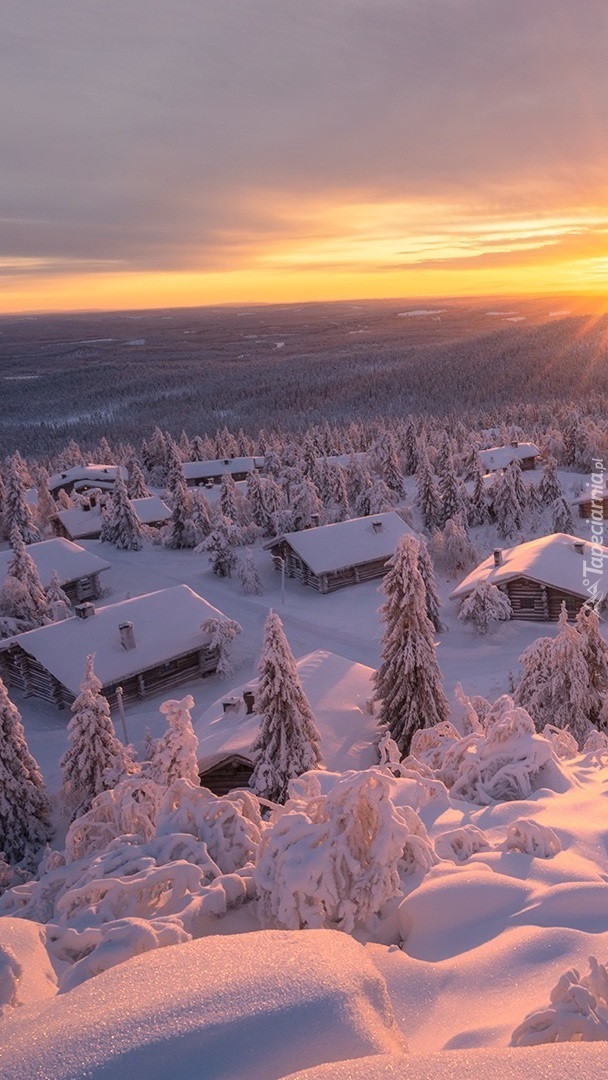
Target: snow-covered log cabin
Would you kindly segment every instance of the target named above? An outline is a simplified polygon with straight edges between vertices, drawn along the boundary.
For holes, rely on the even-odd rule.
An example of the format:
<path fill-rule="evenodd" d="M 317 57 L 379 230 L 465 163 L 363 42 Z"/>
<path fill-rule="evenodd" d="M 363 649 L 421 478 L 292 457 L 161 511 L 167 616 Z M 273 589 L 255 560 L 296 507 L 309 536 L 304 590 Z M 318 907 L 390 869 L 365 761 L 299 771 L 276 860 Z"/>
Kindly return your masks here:
<path fill-rule="evenodd" d="M 80 466 L 75 466 L 49 477 L 48 487 L 52 496 L 56 498 L 60 490 L 64 490 L 69 495 L 74 489 L 78 492 L 84 492 L 95 487 L 110 491 L 114 486 L 116 480 L 119 475 L 126 481 L 128 477 L 127 469 L 123 466 L 94 464 Z"/>
<path fill-rule="evenodd" d="M 95 609 L 91 604 L 82 605 L 74 618 L 38 628 L 0 642 L 0 668 L 6 681 L 31 695 L 50 701 L 60 708 L 69 707 L 78 694 L 87 656 L 95 653 L 95 671 L 102 684 L 102 691 L 113 707 L 116 702 L 116 687 L 122 685 L 125 702 L 142 698 L 216 671 L 219 657 L 218 650 L 210 645 L 210 635 L 200 629 L 206 619 L 226 619 L 222 613 L 184 584 Z"/>
<path fill-rule="evenodd" d="M 412 530 L 396 512 L 392 511 L 300 531 L 282 534 L 264 543 L 264 547 L 272 553 L 280 568 L 280 559 L 284 560 L 286 575 L 314 588 L 323 593 L 381 577 L 385 574 L 387 561 L 392 557 L 398 540 L 405 534 L 414 534 Z"/>
<path fill-rule="evenodd" d="M 591 486 L 574 501 L 574 505 L 578 506 L 578 510 L 580 518 L 588 520 L 604 520 L 608 519 L 608 486 L 605 484 L 599 487 Z"/>
<path fill-rule="evenodd" d="M 513 611 L 513 618 L 538 621 L 557 621 L 564 600 L 569 618 L 573 619 L 586 602 L 600 602 L 608 589 L 608 547 L 592 544 L 579 538 L 561 533 L 557 533 L 502 550 L 498 549 L 471 572 L 451 594 L 452 599 L 465 599 L 480 581 L 486 580 L 495 585 L 508 595 Z"/>
<path fill-rule="evenodd" d="M 265 461 L 264 457 L 234 457 L 222 459 L 203 461 L 184 462 L 182 467 L 187 486 L 215 485 L 220 483 L 223 477 L 227 472 L 236 481 L 245 480 L 248 474 L 254 470 L 263 471 Z"/>
<path fill-rule="evenodd" d="M 34 561 L 42 584 L 45 589 L 49 586 L 54 572 L 56 571 L 62 588 L 72 604 L 98 598 L 101 594 L 100 574 L 110 568 L 110 563 L 69 540 L 58 538 L 27 545 L 27 551 Z M 11 550 L 0 551 L 0 587 L 5 580 L 13 554 Z"/>
<path fill-rule="evenodd" d="M 378 763 L 377 736 L 377 722 L 370 704 L 373 694 L 373 669 L 324 650 L 316 650 L 297 661 L 297 670 L 305 695 L 310 703 L 321 738 L 321 748 L 325 767 L 331 771 L 368 768 Z M 251 753 L 251 747 L 258 734 L 261 719 L 255 710 L 255 682 L 237 688 L 215 702 L 195 724 L 195 732 L 199 741 L 198 754 L 201 783 L 217 795 L 225 794 L 235 788 L 247 786 L 254 767 L 256 755 Z"/>
<path fill-rule="evenodd" d="M 486 473 L 494 472 L 506 468 L 514 461 L 518 462 L 522 470 L 532 470 L 536 468 L 536 462 L 540 454 L 540 450 L 536 445 L 529 443 L 521 443 L 514 441 L 507 446 L 498 446 L 479 451 L 479 457 L 482 468 Z"/>
<path fill-rule="evenodd" d="M 56 534 L 71 540 L 84 539 L 96 539 L 100 536 L 102 524 L 101 508 L 93 495 L 83 506 L 58 511 L 52 520 L 52 527 Z M 159 496 L 149 496 L 130 500 L 131 505 L 142 525 L 158 527 L 167 523 L 171 518 L 171 511 Z"/>

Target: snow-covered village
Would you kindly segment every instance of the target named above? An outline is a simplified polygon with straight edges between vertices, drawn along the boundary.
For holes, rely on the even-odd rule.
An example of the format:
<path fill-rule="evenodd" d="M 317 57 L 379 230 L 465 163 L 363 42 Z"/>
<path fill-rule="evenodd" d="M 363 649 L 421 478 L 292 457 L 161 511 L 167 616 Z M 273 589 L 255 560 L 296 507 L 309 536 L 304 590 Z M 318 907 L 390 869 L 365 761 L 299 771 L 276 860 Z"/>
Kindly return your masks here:
<path fill-rule="evenodd" d="M 3 5 L 0 238 L 0 1080 L 594 1080 L 608 1074 L 608 44 L 608 6 L 600 0 L 265 0 L 5 1 Z"/>

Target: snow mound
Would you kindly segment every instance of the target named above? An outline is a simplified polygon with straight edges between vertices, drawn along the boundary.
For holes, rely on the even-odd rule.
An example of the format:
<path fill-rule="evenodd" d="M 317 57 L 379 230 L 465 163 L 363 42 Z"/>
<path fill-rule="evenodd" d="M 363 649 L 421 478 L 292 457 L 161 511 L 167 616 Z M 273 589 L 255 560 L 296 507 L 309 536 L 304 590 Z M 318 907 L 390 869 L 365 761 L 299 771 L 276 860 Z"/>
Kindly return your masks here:
<path fill-rule="evenodd" d="M 608 1072 L 608 1048 L 604 1046 L 561 1046 L 493 1050 L 455 1051 L 448 1054 L 435 1054 L 407 1057 L 400 1055 L 380 1055 L 372 1060 L 368 1058 L 329 1065 L 292 1073 L 282 1080 L 430 1080 L 479 1080 L 480 1075 L 486 1080 L 504 1080 L 505 1075 L 511 1080 L 529 1080 L 533 1077 L 549 1077 L 554 1080 L 593 1080 Z"/>
<path fill-rule="evenodd" d="M 11 1010 L 10 1006 L 17 1007 L 42 1001 L 57 994 L 57 980 L 50 963 L 43 939 L 43 929 L 36 923 L 16 918 L 0 917 L 0 1016 L 6 1017 Z"/>
<path fill-rule="evenodd" d="M 262 931 L 228 937 L 213 937 L 143 955 L 54 1000 L 43 1013 L 11 1027 L 0 1053 L 0 1070 L 3 1080 L 22 1080 L 94 1078 L 164 1080 L 168 1075 L 187 1080 L 223 1080 L 247 1074 L 247 1080 L 276 1080 L 296 1068 L 309 1068 L 324 1062 L 406 1051 L 405 1042 L 395 1025 L 385 983 L 362 946 L 343 933 L 313 930 L 302 932 Z"/>

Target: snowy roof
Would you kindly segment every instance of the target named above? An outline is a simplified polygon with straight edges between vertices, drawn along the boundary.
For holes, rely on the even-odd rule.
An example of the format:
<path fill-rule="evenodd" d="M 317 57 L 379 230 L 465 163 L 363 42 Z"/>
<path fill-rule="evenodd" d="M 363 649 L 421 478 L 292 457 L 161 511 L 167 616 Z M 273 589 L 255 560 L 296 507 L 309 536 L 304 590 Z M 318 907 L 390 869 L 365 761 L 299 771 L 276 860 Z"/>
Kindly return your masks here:
<path fill-rule="evenodd" d="M 572 500 L 574 505 L 579 505 L 596 500 L 601 502 L 608 497 L 608 479 L 604 479 L 603 485 L 597 485 L 587 484 L 584 491 L 578 496 Z"/>
<path fill-rule="evenodd" d="M 119 474 L 126 480 L 128 475 L 125 467 L 115 465 L 89 464 L 81 466 L 76 466 L 61 472 L 50 477 L 48 483 L 49 490 L 52 492 L 59 489 L 66 484 L 72 484 L 82 480 L 89 483 L 102 482 L 114 482 Z"/>
<path fill-rule="evenodd" d="M 223 614 L 187 586 L 182 584 L 98 608 L 92 617 L 85 619 L 75 617 L 30 631 L 0 642 L 0 650 L 16 645 L 35 658 L 69 690 L 76 694 L 79 690 L 88 654 L 95 653 L 95 672 L 104 687 L 202 647 L 210 639 L 199 628 L 206 618 L 226 618 Z M 119 624 L 125 621 L 133 622 L 136 645 L 134 649 L 125 650 L 120 642 Z"/>
<path fill-rule="evenodd" d="M 285 534 L 263 543 L 266 549 L 274 547 L 279 541 L 286 541 L 315 574 L 327 573 L 392 556 L 398 541 L 404 534 L 414 535 L 412 530 L 395 511 L 352 519 L 342 522 Z"/>
<path fill-rule="evenodd" d="M 57 571 L 61 585 L 110 569 L 110 563 L 67 539 L 57 538 L 28 545 L 27 552 L 35 562 L 42 585 L 46 588 L 49 584 L 54 571 Z M 0 582 L 4 582 L 13 554 L 12 550 L 0 551 Z"/>
<path fill-rule="evenodd" d="M 297 661 L 297 670 L 321 735 L 321 746 L 324 763 L 329 770 L 365 769 L 377 763 L 378 756 L 373 745 L 378 736 L 377 719 L 365 708 L 373 693 L 372 680 L 373 669 L 324 650 L 316 650 Z M 255 680 L 223 694 L 195 723 L 195 731 L 199 740 L 198 757 L 202 768 L 209 769 L 229 757 L 238 756 L 252 762 L 250 748 L 258 732 L 260 719 L 256 714 L 247 715 L 242 697 L 243 691 L 256 685 Z M 239 699 L 239 708 L 223 713 L 222 702 L 232 698 Z"/>
<path fill-rule="evenodd" d="M 453 598 L 467 596 L 477 584 L 484 579 L 496 585 L 521 577 L 585 598 L 589 598 L 590 594 L 584 582 L 589 580 L 585 572 L 585 566 L 588 573 L 592 552 L 590 542 L 562 533 L 556 533 L 501 551 L 501 564 L 495 567 L 493 554 L 476 567 L 451 594 Z M 602 560 L 608 560 L 608 547 L 594 546 L 593 554 L 597 556 L 600 547 Z M 583 555 L 575 549 L 574 543 L 583 545 Z M 591 577 L 602 585 L 601 574 Z"/>
<path fill-rule="evenodd" d="M 487 471 L 495 471 L 499 469 L 505 468 L 514 461 L 519 461 L 526 458 L 539 456 L 540 452 L 539 448 L 535 445 L 530 443 L 517 443 L 515 446 L 511 445 L 491 448 L 479 451 L 479 457 L 483 468 Z"/>
<path fill-rule="evenodd" d="M 226 473 L 247 473 L 264 466 L 265 457 L 233 457 L 231 458 L 202 461 L 184 462 L 182 466 L 185 479 L 211 478 Z"/>
<path fill-rule="evenodd" d="M 88 510 L 78 507 L 58 511 L 56 516 L 69 534 L 75 538 L 99 535 L 102 524 L 101 509 L 98 505 Z M 171 511 L 158 495 L 129 500 L 142 524 L 148 524 L 167 521 L 171 518 Z"/>

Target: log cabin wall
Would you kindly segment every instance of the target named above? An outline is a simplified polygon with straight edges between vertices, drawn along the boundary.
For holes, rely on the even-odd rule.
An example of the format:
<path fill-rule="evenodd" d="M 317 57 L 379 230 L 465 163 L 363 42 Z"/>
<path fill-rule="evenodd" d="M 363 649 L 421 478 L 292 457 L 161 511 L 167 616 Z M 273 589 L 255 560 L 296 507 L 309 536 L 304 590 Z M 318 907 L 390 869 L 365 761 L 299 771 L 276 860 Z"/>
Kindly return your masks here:
<path fill-rule="evenodd" d="M 508 582 L 502 587 L 502 591 L 506 592 L 510 600 L 513 612 L 513 618 L 520 620 L 537 621 L 557 621 L 560 614 L 562 601 L 565 601 L 569 620 L 573 619 L 585 602 L 585 598 L 521 577 Z"/>

